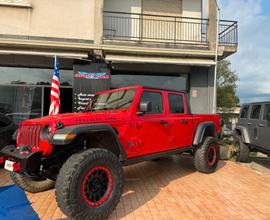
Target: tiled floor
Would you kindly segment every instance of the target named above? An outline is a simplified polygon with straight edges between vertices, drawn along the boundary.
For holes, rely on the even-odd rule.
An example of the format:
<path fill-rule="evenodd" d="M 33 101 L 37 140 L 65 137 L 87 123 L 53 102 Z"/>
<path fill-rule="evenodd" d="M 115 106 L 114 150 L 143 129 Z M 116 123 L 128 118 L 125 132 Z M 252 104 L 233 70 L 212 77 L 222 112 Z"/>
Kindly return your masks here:
<path fill-rule="evenodd" d="M 121 201 L 109 219 L 185 219 L 265 219 L 270 219 L 270 175 L 263 175 L 251 169 L 232 162 L 221 162 L 218 171 L 209 175 L 196 172 L 193 166 L 191 158 L 183 157 L 175 157 L 173 158 L 165 158 L 159 161 L 153 162 L 146 162 L 125 168 L 125 189 Z M 41 219 L 57 219 L 65 217 L 57 206 L 54 196 L 54 190 L 46 192 L 35 194 L 26 193 L 33 207 L 39 215 Z M 2 170 L 0 173 L 0 184 L 5 185 L 11 183 L 6 172 Z"/>

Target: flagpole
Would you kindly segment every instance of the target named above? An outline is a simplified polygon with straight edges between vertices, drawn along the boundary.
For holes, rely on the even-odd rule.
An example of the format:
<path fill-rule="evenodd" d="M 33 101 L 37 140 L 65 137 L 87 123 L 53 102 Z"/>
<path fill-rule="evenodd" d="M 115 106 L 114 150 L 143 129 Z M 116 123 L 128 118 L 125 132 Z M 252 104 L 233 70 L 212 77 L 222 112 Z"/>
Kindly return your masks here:
<path fill-rule="evenodd" d="M 53 74 L 51 87 L 50 102 L 49 115 L 54 115 L 59 113 L 60 111 L 60 83 L 59 68 L 58 57 L 56 54 L 54 57 L 54 69 Z"/>

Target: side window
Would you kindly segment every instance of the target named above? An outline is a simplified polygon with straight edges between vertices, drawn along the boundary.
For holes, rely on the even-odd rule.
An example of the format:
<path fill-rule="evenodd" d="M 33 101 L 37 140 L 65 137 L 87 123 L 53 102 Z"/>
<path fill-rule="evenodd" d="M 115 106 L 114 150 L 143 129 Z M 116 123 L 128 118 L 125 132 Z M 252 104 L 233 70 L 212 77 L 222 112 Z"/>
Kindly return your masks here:
<path fill-rule="evenodd" d="M 169 102 L 170 113 L 177 114 L 185 113 L 184 112 L 184 104 L 183 97 L 181 95 L 173 94 L 168 94 L 168 98 Z"/>
<path fill-rule="evenodd" d="M 248 118 L 249 105 L 244 105 L 246 106 L 243 106 L 241 111 L 240 118 Z"/>
<path fill-rule="evenodd" d="M 261 105 L 254 105 L 252 106 L 251 117 L 249 118 L 254 119 L 259 119 L 261 109 Z"/>
<path fill-rule="evenodd" d="M 263 120 L 267 120 L 267 114 L 270 114 L 270 104 L 266 104 L 264 109 L 264 113 Z"/>
<path fill-rule="evenodd" d="M 146 91 L 142 94 L 140 102 L 150 102 L 152 103 L 152 107 L 151 112 L 146 113 L 148 114 L 158 114 L 163 113 L 163 107 L 162 94 L 158 92 L 148 92 Z"/>

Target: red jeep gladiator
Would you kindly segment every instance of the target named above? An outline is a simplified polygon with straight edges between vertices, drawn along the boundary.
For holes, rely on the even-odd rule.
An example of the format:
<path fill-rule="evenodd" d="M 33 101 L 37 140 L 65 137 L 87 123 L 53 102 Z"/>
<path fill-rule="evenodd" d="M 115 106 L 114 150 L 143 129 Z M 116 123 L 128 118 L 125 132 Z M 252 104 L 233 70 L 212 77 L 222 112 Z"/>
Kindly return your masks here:
<path fill-rule="evenodd" d="M 122 193 L 124 180 L 122 167 L 128 165 L 148 160 L 153 160 L 165 156 L 188 152 L 193 154 L 195 168 L 201 172 L 210 173 L 216 170 L 219 159 L 219 146 L 216 140 L 221 131 L 220 124 L 220 119 L 218 115 L 192 115 L 184 92 L 180 92 L 140 87 L 142 86 L 131 86 L 97 93 L 90 101 L 83 112 L 77 113 L 62 114 L 24 121 L 19 127 L 16 146 L 7 146 L 1 151 L 8 159 L 5 164 L 5 168 L 10 171 L 12 180 L 20 187 L 26 191 L 33 192 L 43 191 L 55 186 L 56 190 L 56 200 L 61 210 L 69 217 L 73 219 L 104 219 L 111 213 L 118 203 Z"/>

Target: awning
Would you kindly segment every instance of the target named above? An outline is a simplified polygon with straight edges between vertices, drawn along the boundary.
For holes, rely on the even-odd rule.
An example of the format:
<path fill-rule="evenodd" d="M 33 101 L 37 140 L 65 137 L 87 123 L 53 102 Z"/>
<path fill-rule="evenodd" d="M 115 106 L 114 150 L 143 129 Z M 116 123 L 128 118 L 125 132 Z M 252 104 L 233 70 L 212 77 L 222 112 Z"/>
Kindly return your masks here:
<path fill-rule="evenodd" d="M 64 51 L 56 51 L 58 50 L 53 51 L 49 51 L 43 50 L 45 51 L 39 50 L 33 50 L 15 49 L 0 49 L 0 56 L 1 54 L 6 55 L 24 55 L 43 56 L 52 57 L 56 55 L 57 55 L 60 57 L 68 58 L 73 59 L 88 58 L 88 53 L 86 52 L 82 52 Z"/>
<path fill-rule="evenodd" d="M 144 56 L 139 56 L 121 55 L 110 54 L 106 55 L 105 60 L 117 63 L 127 62 L 132 63 L 150 63 L 169 64 L 183 65 L 194 66 L 208 66 L 215 65 L 215 61 L 210 59 L 205 59 L 185 58 L 165 57 Z"/>

